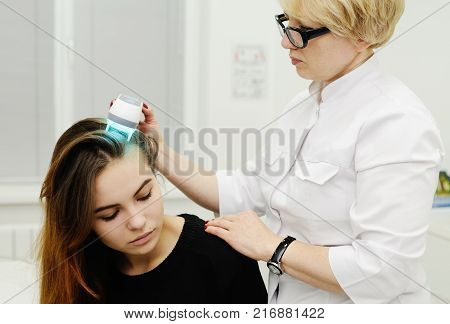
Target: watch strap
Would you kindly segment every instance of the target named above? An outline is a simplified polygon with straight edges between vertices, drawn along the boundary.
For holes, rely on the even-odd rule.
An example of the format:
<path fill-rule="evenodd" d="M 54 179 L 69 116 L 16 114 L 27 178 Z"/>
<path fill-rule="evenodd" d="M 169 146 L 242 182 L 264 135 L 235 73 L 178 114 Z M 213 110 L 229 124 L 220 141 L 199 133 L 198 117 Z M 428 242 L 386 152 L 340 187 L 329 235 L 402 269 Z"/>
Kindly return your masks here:
<path fill-rule="evenodd" d="M 285 237 L 283 240 L 277 247 L 270 260 L 268 261 L 275 263 L 280 263 L 280 261 L 285 252 L 290 244 L 296 239 L 290 236 Z"/>

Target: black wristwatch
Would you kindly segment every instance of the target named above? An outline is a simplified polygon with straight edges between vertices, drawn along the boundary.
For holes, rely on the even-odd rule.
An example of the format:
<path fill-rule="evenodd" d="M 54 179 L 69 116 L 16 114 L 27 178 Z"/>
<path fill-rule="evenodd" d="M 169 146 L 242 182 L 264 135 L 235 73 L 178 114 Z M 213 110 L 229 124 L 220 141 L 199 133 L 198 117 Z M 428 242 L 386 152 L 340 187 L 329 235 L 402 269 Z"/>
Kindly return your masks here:
<path fill-rule="evenodd" d="M 290 236 L 287 236 L 278 246 L 275 251 L 271 258 L 267 263 L 267 267 L 268 267 L 270 271 L 276 275 L 280 275 L 283 274 L 280 263 L 281 263 L 281 259 L 289 245 L 296 239 Z"/>

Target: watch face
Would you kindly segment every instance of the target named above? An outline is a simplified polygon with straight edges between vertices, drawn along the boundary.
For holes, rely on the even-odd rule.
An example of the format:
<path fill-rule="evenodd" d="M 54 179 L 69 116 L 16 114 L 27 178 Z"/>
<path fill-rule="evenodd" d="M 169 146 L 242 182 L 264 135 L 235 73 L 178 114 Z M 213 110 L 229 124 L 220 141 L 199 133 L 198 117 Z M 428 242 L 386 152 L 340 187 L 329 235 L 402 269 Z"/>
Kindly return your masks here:
<path fill-rule="evenodd" d="M 272 263 L 267 263 L 267 265 L 270 271 L 276 275 L 280 275 L 282 272 L 281 270 L 276 264 Z"/>

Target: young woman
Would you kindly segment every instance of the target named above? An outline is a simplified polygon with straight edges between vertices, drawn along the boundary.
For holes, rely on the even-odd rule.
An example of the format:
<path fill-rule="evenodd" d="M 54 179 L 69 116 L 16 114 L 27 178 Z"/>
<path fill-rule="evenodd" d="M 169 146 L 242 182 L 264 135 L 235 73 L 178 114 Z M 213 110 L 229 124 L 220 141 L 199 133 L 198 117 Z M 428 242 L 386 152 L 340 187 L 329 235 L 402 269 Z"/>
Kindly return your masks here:
<path fill-rule="evenodd" d="M 195 216 L 186 214 L 175 216 L 164 215 L 162 195 L 154 172 L 158 149 L 157 142 L 139 131 L 135 132 L 128 143 L 123 134 L 106 132 L 106 122 L 99 119 L 86 119 L 75 124 L 62 135 L 56 145 L 48 172 L 40 194 L 45 207 L 45 217 L 40 243 L 41 281 L 41 303 L 267 303 L 267 294 L 257 263 L 235 251 L 222 240 L 204 232 L 204 221 Z"/>

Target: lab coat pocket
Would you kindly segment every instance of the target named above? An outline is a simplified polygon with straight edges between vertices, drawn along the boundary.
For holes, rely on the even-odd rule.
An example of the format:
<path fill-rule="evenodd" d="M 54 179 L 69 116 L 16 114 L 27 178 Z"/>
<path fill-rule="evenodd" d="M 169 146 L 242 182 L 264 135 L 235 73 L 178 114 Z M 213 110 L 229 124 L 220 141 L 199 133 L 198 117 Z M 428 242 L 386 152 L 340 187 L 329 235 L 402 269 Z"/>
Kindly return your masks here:
<path fill-rule="evenodd" d="M 347 242 L 348 238 L 343 233 L 352 232 L 347 226 L 349 217 L 349 200 L 353 196 L 353 192 L 347 186 L 343 171 L 341 167 L 331 163 L 320 161 L 309 161 L 297 160 L 293 169 L 292 176 L 289 180 L 289 192 L 293 199 L 286 200 L 286 209 L 291 211 L 295 218 L 285 220 L 286 223 L 294 222 L 298 223 L 306 240 L 312 244 L 321 245 L 338 245 L 343 242 Z M 341 231 L 336 230 L 337 227 Z"/>
<path fill-rule="evenodd" d="M 339 170 L 339 166 L 332 164 L 324 162 L 317 161 L 317 162 L 297 160 L 295 167 L 295 175 L 300 179 L 315 183 L 319 185 L 323 185 L 337 174 Z"/>

